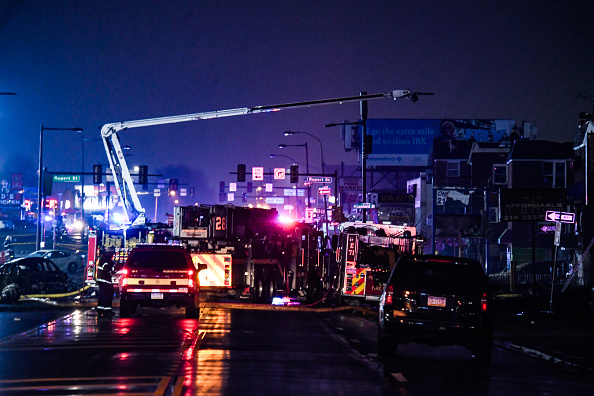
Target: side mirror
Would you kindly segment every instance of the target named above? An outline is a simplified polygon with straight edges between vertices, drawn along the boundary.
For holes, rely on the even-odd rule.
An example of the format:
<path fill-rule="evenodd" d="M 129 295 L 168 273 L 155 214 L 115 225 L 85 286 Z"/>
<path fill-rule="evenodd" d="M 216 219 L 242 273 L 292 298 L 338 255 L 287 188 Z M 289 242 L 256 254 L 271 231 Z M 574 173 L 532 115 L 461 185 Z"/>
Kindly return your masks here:
<path fill-rule="evenodd" d="M 199 263 L 198 266 L 198 272 L 203 271 L 201 270 L 205 270 L 207 269 L 207 265 L 202 263 Z"/>

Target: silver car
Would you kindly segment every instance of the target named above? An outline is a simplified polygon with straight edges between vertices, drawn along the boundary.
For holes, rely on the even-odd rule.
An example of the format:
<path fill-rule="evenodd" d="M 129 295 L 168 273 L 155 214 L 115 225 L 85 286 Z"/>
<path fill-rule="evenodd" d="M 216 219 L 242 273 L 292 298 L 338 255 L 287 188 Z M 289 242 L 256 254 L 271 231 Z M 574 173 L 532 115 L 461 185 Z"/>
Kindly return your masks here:
<path fill-rule="evenodd" d="M 38 250 L 34 252 L 29 254 L 28 257 L 42 257 L 48 259 L 54 263 L 59 269 L 63 271 L 67 271 L 71 273 L 75 272 L 80 269 L 84 268 L 84 256 L 77 251 L 73 253 L 68 251 L 62 250 L 49 250 Z"/>

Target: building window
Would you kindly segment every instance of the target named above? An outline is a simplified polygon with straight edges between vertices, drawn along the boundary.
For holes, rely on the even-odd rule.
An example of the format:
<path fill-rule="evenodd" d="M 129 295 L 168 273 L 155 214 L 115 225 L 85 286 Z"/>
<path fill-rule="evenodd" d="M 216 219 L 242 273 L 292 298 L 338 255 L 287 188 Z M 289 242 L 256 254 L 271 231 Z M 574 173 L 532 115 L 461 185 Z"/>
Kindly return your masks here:
<path fill-rule="evenodd" d="M 446 172 L 446 177 L 459 177 L 460 175 L 460 161 L 447 161 Z"/>
<path fill-rule="evenodd" d="M 508 180 L 507 165 L 503 164 L 494 164 L 493 167 L 493 184 L 501 185 L 503 184 L 507 184 Z"/>
<path fill-rule="evenodd" d="M 546 187 L 555 188 L 566 188 L 566 165 L 565 161 L 543 161 L 542 166 L 542 171 L 544 183 Z"/>

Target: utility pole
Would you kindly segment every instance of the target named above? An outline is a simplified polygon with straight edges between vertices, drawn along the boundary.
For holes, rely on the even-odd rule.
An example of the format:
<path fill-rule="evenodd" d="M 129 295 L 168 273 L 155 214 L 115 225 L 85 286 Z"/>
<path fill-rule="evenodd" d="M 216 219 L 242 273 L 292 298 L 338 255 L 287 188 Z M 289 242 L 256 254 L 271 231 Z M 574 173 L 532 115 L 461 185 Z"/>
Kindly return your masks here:
<path fill-rule="evenodd" d="M 366 174 L 367 152 L 368 151 L 366 139 L 366 124 L 368 113 L 367 99 L 360 101 L 360 113 L 362 130 L 361 135 L 361 160 L 362 182 L 362 202 L 365 203 L 367 202 L 366 191 L 366 185 L 367 181 Z M 362 220 L 365 224 L 366 220 L 366 209 L 362 208 Z M 360 95 L 363 96 L 367 95 L 367 92 L 360 92 Z"/>

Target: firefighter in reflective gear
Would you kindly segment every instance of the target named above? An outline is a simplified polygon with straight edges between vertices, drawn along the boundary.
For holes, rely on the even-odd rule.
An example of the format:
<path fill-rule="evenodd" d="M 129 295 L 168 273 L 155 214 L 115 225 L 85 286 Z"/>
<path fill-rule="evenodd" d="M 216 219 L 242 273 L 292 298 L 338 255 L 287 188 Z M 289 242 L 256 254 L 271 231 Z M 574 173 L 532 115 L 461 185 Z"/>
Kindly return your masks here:
<path fill-rule="evenodd" d="M 107 316 L 111 317 L 112 307 L 113 288 L 112 283 L 112 274 L 114 270 L 113 252 L 109 251 L 104 251 L 99 259 L 97 267 L 97 280 L 99 287 L 98 300 L 97 309 L 99 316 Z"/>

